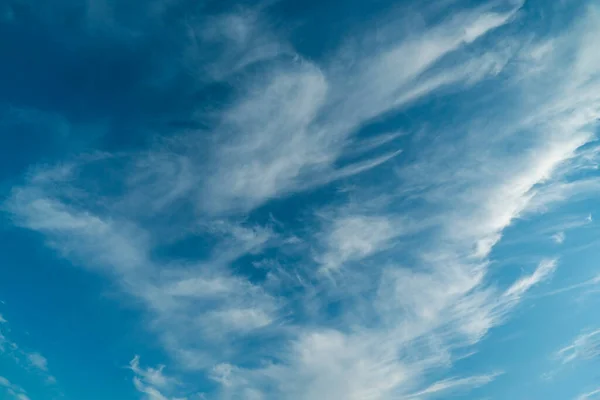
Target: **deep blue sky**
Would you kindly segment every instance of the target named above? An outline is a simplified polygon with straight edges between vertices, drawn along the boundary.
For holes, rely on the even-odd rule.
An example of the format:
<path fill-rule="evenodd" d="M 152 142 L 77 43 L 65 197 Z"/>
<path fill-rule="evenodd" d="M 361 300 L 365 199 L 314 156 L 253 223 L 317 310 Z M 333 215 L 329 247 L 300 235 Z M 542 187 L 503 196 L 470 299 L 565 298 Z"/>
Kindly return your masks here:
<path fill-rule="evenodd" d="M 106 0 L 0 0 L 0 156 L 0 398 L 23 400 L 201 400 L 340 399 L 349 400 L 501 399 L 600 400 L 600 290 L 598 209 L 600 146 L 597 139 L 600 110 L 600 4 L 593 0 L 270 1 Z"/>

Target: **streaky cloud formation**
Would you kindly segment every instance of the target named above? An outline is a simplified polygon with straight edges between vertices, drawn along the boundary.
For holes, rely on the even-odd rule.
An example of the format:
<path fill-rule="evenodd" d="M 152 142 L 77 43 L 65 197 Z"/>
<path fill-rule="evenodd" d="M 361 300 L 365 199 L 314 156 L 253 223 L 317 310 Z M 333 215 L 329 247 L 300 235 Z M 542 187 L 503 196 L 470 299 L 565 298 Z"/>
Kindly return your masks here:
<path fill-rule="evenodd" d="M 491 375 L 473 376 L 468 378 L 458 379 L 448 379 L 437 382 L 424 390 L 408 397 L 409 398 L 417 398 L 424 397 L 441 392 L 446 392 L 457 388 L 461 388 L 465 387 L 469 388 L 481 386 L 491 382 L 499 374 L 489 374 Z"/>
<path fill-rule="evenodd" d="M 0 386 L 6 390 L 6 393 L 16 400 L 30 400 L 26 393 L 24 389 L 12 383 L 7 379 L 1 376 L 0 377 Z"/>
<path fill-rule="evenodd" d="M 569 363 L 582 360 L 588 360 L 600 356 L 600 330 L 584 333 L 583 333 L 575 338 L 571 344 L 559 350 L 557 353 L 558 358 L 561 359 L 562 363 Z"/>
<path fill-rule="evenodd" d="M 37 352 L 28 350 L 24 348 L 11 339 L 6 332 L 10 332 L 9 323 L 3 317 L 0 323 L 0 355 L 6 356 L 11 359 L 12 364 L 24 370 L 32 369 L 34 373 L 44 383 L 52 387 L 56 391 L 58 384 L 55 377 L 49 371 L 47 359 L 41 354 Z M 4 387 L 7 393 L 16 399 L 21 400 L 29 399 L 26 391 L 21 387 L 12 383 L 6 378 L 0 375 L 0 387 Z"/>
<path fill-rule="evenodd" d="M 536 244 L 507 255 L 504 239 L 521 226 L 553 218 L 557 212 L 589 215 L 570 206 L 588 201 L 600 188 L 596 172 L 600 159 L 596 134 L 600 113 L 600 60 L 595 46 L 600 36 L 600 10 L 586 0 L 546 28 L 540 15 L 562 15 L 564 4 L 503 0 L 396 6 L 344 33 L 342 40 L 312 45 L 334 48 L 312 55 L 293 33 L 301 24 L 282 29 L 274 15 L 286 11 L 282 1 L 254 6 L 179 2 L 133 2 L 127 6 L 108 1 L 19 8 L 16 2 L 7 7 L 14 22 L 27 17 L 53 29 L 68 54 L 87 45 L 128 52 L 137 47 L 148 70 L 137 78 L 139 65 L 132 66 L 132 86 L 117 88 L 106 103 L 89 100 L 102 118 L 75 117 L 76 99 L 55 105 L 76 135 L 108 130 L 106 142 L 94 138 L 80 151 L 33 165 L 11 184 L 1 208 L 12 226 L 34 233 L 61 263 L 71 264 L 109 284 L 113 301 L 141 317 L 139 349 L 114 362 L 127 368 L 135 394 L 149 400 L 238 399 L 336 399 L 359 400 L 425 399 L 457 394 L 475 395 L 515 376 L 499 357 L 480 364 L 468 364 L 490 349 L 489 336 L 508 327 L 522 305 L 548 297 L 529 295 L 563 275 L 567 257 L 559 251 L 577 241 L 577 229 L 593 224 L 592 217 L 569 224 L 552 224 L 533 239 L 555 243 L 550 247 Z M 563 364 L 598 356 L 596 332 L 582 334 L 556 354 Z M 22 351 L 0 333 L 0 347 L 53 381 L 48 368 L 55 363 L 38 353 Z M 14 398 L 27 399 L 26 391 L 2 377 L 0 383 Z M 56 22 L 63 11 L 71 12 L 73 21 L 59 29 Z M 101 72 L 96 72 L 92 92 L 101 97 Z M 126 144 L 129 130 L 145 139 Z M 577 398 L 595 398 L 596 390 Z M 503 269 L 506 263 L 521 270 Z"/>
<path fill-rule="evenodd" d="M 596 389 L 596 390 L 582 394 L 575 399 L 577 400 L 584 400 L 597 398 L 600 394 L 600 389 Z"/>

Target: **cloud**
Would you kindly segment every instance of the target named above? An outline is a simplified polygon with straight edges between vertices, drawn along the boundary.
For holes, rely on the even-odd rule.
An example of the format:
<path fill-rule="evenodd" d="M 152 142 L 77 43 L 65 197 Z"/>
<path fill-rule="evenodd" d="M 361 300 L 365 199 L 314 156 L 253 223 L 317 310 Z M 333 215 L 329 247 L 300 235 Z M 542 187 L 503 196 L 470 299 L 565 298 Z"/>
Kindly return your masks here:
<path fill-rule="evenodd" d="M 600 330 L 590 332 L 581 334 L 575 338 L 571 344 L 559 350 L 556 354 L 557 358 L 560 359 L 563 364 L 579 361 L 592 359 L 600 356 Z"/>
<path fill-rule="evenodd" d="M 306 60 L 295 61 L 288 65 L 275 67 L 269 74 L 245 90 L 245 95 L 225 112 L 216 135 L 226 138 L 227 144 L 216 147 L 214 159 L 208 167 L 212 174 L 203 187 L 201 205 L 207 212 L 237 211 L 251 209 L 270 199 L 311 186 L 324 184 L 336 179 L 348 177 L 375 167 L 390 159 L 394 153 L 332 171 L 333 165 L 351 139 L 350 135 L 365 122 L 392 109 L 425 96 L 440 86 L 462 81 L 473 74 L 445 78 L 438 84 L 439 78 L 424 81 L 412 88 L 413 79 L 431 67 L 444 56 L 468 44 L 509 21 L 517 8 L 505 14 L 487 13 L 465 13 L 442 23 L 424 35 L 398 44 L 379 46 L 377 54 L 366 54 L 367 63 L 348 70 L 334 63 L 326 69 Z M 401 73 L 397 73 L 398 65 L 402 65 Z M 390 26 L 388 34 L 394 36 Z M 400 95 L 412 92 L 410 96 Z"/>
<path fill-rule="evenodd" d="M 130 228 L 120 225 L 110 220 L 104 220 L 85 210 L 78 210 L 69 207 L 58 199 L 51 197 L 53 192 L 45 190 L 61 181 L 51 177 L 47 177 L 43 174 L 36 177 L 35 184 L 27 188 L 14 190 L 12 199 L 5 206 L 15 217 L 15 223 L 28 228 L 53 235 L 50 245 L 67 257 L 86 261 L 91 255 L 97 262 L 89 266 L 100 266 L 112 269 L 115 265 L 119 268 L 133 269 L 143 266 L 145 262 L 141 249 L 144 245 L 144 239 L 142 234 L 135 231 L 134 227 Z M 70 171 L 64 171 L 62 167 L 56 170 L 46 172 L 47 175 L 64 174 L 59 179 L 63 180 L 69 178 Z M 75 236 L 79 238 L 77 246 L 73 246 L 71 239 Z M 100 250 L 98 246 L 106 246 Z"/>
<path fill-rule="evenodd" d="M 237 12 L 223 14 L 209 17 L 205 20 L 194 21 L 187 24 L 189 41 L 189 45 L 186 51 L 186 63 L 191 67 L 202 65 L 211 79 L 222 80 L 242 71 L 250 65 L 279 57 L 283 55 L 294 55 L 292 47 L 270 30 L 268 24 L 258 10 L 245 9 Z M 205 48 L 217 46 L 222 50 L 214 60 L 207 59 Z"/>
<path fill-rule="evenodd" d="M 564 243 L 566 236 L 564 232 L 558 232 L 551 237 L 553 241 L 557 244 L 561 244 Z"/>
<path fill-rule="evenodd" d="M 543 223 L 541 228 L 537 232 L 544 234 L 549 235 L 550 239 L 557 244 L 563 244 L 567 237 L 567 232 L 581 228 L 590 228 L 593 221 L 591 215 L 585 215 L 577 214 L 579 215 L 569 216 L 559 221 L 551 221 L 548 223 Z"/>
<path fill-rule="evenodd" d="M 135 388 L 144 395 L 144 400 L 187 400 L 187 397 L 173 397 L 163 394 L 173 391 L 175 386 L 178 382 L 173 378 L 164 375 L 163 371 L 166 366 L 162 365 L 157 368 L 148 367 L 144 368 L 140 366 L 140 356 L 135 356 L 130 363 L 130 368 L 134 374 L 133 383 Z"/>
<path fill-rule="evenodd" d="M 571 285 L 547 292 L 541 295 L 539 295 L 540 297 L 551 296 L 560 294 L 575 290 L 597 286 L 600 282 L 600 276 L 597 276 L 582 282 Z"/>
<path fill-rule="evenodd" d="M 147 400 L 168 400 L 168 398 L 163 395 L 159 390 L 150 386 L 146 386 L 139 378 L 134 378 L 133 382 L 135 387 L 139 392 L 144 394 Z"/>
<path fill-rule="evenodd" d="M 500 27 L 510 22 L 520 7 L 516 6 L 505 12 L 493 12 L 480 9 L 458 12 L 441 23 L 421 32 L 412 32 L 403 39 L 396 25 L 384 26 L 380 31 L 382 46 L 375 46 L 376 54 L 372 54 L 373 43 L 368 39 L 364 40 L 365 48 L 359 49 L 365 52 L 363 62 L 358 62 L 356 68 L 349 71 L 338 71 L 338 78 L 345 79 L 348 72 L 353 76 L 350 86 L 341 85 L 343 91 L 340 95 L 350 95 L 345 109 L 351 108 L 359 111 L 356 117 L 363 121 L 422 97 L 443 86 L 463 81 L 468 77 L 461 74 L 439 75 L 427 78 L 421 75 L 433 67 L 444 57 L 474 42 Z M 362 102 L 362 107 L 358 107 L 357 102 Z M 402 69 L 396 68 L 402 64 Z"/>
<path fill-rule="evenodd" d="M 504 294 L 507 297 L 517 297 L 522 295 L 535 285 L 544 280 L 553 273 L 557 265 L 557 260 L 552 259 L 542 261 L 534 272 L 534 273 L 529 276 L 520 279 L 511 285 Z"/>
<path fill-rule="evenodd" d="M 163 373 L 165 366 L 161 364 L 157 369 L 150 367 L 144 369 L 140 367 L 140 356 L 135 356 L 130 363 L 130 367 L 134 374 L 148 384 L 160 388 L 166 388 L 173 385 L 173 379 L 166 377 Z"/>
<path fill-rule="evenodd" d="M 409 398 L 419 398 L 437 394 L 441 392 L 446 392 L 458 389 L 471 388 L 476 388 L 488 384 L 501 374 L 497 373 L 494 374 L 474 376 L 467 378 L 451 378 L 436 382 L 424 390 L 409 396 Z"/>
<path fill-rule="evenodd" d="M 150 257 L 152 236 L 150 231 L 128 220 L 121 220 L 70 204 L 67 199 L 71 191 L 66 184 L 91 165 L 73 165 L 45 171 L 33 176 L 28 187 L 15 190 L 13 198 L 5 205 L 15 216 L 14 223 L 47 234 L 48 244 L 63 256 L 85 267 L 105 272 L 117 279 L 123 291 L 144 304 L 154 320 L 152 324 L 166 346 L 185 364 L 187 351 L 212 340 L 223 347 L 204 350 L 202 365 L 210 364 L 214 357 L 227 352 L 234 352 L 234 347 L 225 351 L 224 347 L 231 345 L 226 341 L 230 335 L 246 334 L 274 322 L 279 306 L 275 299 L 261 288 L 227 270 L 230 263 L 243 256 L 259 250 L 273 239 L 273 235 L 268 228 L 247 226 L 225 221 L 212 221 L 208 233 L 217 239 L 213 255 L 194 266 L 182 261 L 171 264 L 169 271 Z M 112 163 L 112 158 L 93 159 L 92 163 Z M 65 185 L 61 193 L 55 191 L 60 185 Z M 197 368 L 195 361 L 190 363 L 190 368 Z M 124 203 L 114 202 L 120 206 Z"/>
<path fill-rule="evenodd" d="M 38 353 L 31 353 L 27 355 L 27 357 L 31 365 L 43 371 L 47 371 L 48 369 L 47 363 L 47 359 L 40 354 Z"/>
<path fill-rule="evenodd" d="M 368 397 L 377 397 L 401 384 L 408 383 L 413 372 L 394 359 L 393 350 L 376 344 L 376 338 L 366 334 L 361 336 L 347 335 L 334 331 L 321 331 L 319 332 L 308 332 L 292 343 L 285 364 L 270 365 L 256 371 L 245 371 L 238 368 L 227 369 L 227 384 L 223 388 L 223 397 L 242 395 L 247 392 L 261 393 L 262 384 L 276 383 L 278 387 L 276 392 L 268 395 L 285 395 L 291 398 L 343 398 L 356 399 Z"/>
<path fill-rule="evenodd" d="M 390 160 L 397 152 L 392 152 L 337 169 L 334 164 L 352 141 L 353 132 L 370 119 L 406 103 L 423 97 L 440 86 L 473 78 L 475 74 L 461 72 L 462 76 L 451 78 L 424 78 L 414 87 L 413 80 L 447 55 L 475 42 L 479 38 L 510 21 L 518 7 L 504 13 L 477 10 L 461 13 L 420 34 L 405 40 L 394 32 L 394 26 L 385 27 L 389 37 L 382 46 L 370 46 L 354 50 L 364 52 L 365 62 L 347 70 L 339 70 L 335 63 L 322 67 L 295 54 L 295 60 L 272 63 L 249 84 L 241 85 L 239 97 L 218 114 L 211 134 L 220 140 L 213 144 L 201 139 L 202 133 L 181 135 L 187 150 L 175 155 L 173 151 L 152 152 L 146 157 L 141 157 L 138 174 L 130 181 L 157 206 L 162 207 L 196 190 L 202 212 L 219 213 L 247 211 L 273 198 L 361 173 Z M 232 69 L 243 69 L 252 60 L 266 58 L 245 52 L 277 54 L 277 49 L 286 47 L 282 39 L 275 39 L 263 25 L 257 12 L 246 10 L 240 13 L 222 15 L 204 23 L 205 30 L 192 36 L 215 44 L 224 52 L 221 71 L 231 68 L 232 63 L 241 62 Z M 208 150 L 209 156 L 196 159 L 198 146 Z M 153 185 L 141 187 L 139 179 L 151 181 Z M 129 195 L 138 202 L 144 199 Z M 52 208 L 50 203 L 39 207 Z M 402 93 L 413 93 L 407 98 Z"/>
<path fill-rule="evenodd" d="M 13 363 L 17 366 L 24 369 L 28 372 L 32 372 L 37 376 L 42 378 L 44 382 L 52 386 L 57 386 L 57 379 L 52 375 L 50 373 L 47 360 L 44 356 L 37 352 L 31 351 L 22 347 L 10 338 L 4 335 L 0 329 L 0 354 L 10 358 Z M 26 393 L 21 389 L 20 391 L 13 388 L 15 398 L 19 392 Z M 8 326 L 8 322 L 4 321 L 4 326 Z"/>
<path fill-rule="evenodd" d="M 417 28 L 382 23 L 374 32 L 360 32 L 328 60 L 304 57 L 267 29 L 253 12 L 219 15 L 207 29 L 189 28 L 190 39 L 213 42 L 222 53 L 214 65 L 206 65 L 212 80 L 236 82 L 228 100 L 212 111 L 198 111 L 190 119 L 206 121 L 207 128 L 179 131 L 144 148 L 121 153 L 84 155 L 61 164 L 36 167 L 10 194 L 3 207 L 16 226 L 38 232 L 59 255 L 79 266 L 106 275 L 147 315 L 148 327 L 182 375 L 180 380 L 164 375 L 165 366 L 143 368 L 137 355 L 130 363 L 135 388 L 149 400 L 175 400 L 191 373 L 214 380 L 217 398 L 356 399 L 407 399 L 481 387 L 495 380 L 497 373 L 431 381 L 431 373 L 450 370 L 463 351 L 470 351 L 494 328 L 502 324 L 535 286 L 551 277 L 559 261 L 544 257 L 533 272 L 512 282 L 499 283 L 490 278 L 490 266 L 503 256 L 494 252 L 509 228 L 598 187 L 595 179 L 582 179 L 577 173 L 594 162 L 592 128 L 600 114 L 600 83 L 596 74 L 593 41 L 585 29 L 598 33 L 597 16 L 590 12 L 549 44 L 522 40 L 521 5 L 519 1 L 457 11 Z M 396 112 L 416 119 L 400 150 L 393 135 L 372 139 L 367 132 L 379 123 L 397 118 Z M 569 361 L 594 352 L 593 336 L 561 352 Z M 410 107 L 446 100 L 446 111 L 425 116 Z M 200 43 L 190 49 L 189 62 L 203 63 Z M 44 358 L 31 352 L 29 361 L 43 371 L 48 369 Z M 191 255 L 181 255 L 174 248 L 188 242 Z M 510 40 L 501 40 L 493 34 L 501 28 Z M 333 191 L 339 181 L 349 182 L 345 190 Z M 526 68 L 514 61 L 527 56 Z M 322 198 L 313 189 L 321 187 L 326 194 Z"/>
<path fill-rule="evenodd" d="M 29 400 L 25 390 L 19 386 L 12 383 L 4 377 L 0 376 L 0 387 L 3 387 L 10 396 L 15 399 L 20 400 Z"/>
<path fill-rule="evenodd" d="M 261 86 L 249 89 L 249 95 L 224 114 L 223 129 L 234 133 L 230 137 L 231 145 L 226 145 L 217 149 L 213 166 L 216 170 L 211 178 L 206 183 L 204 204 L 209 210 L 234 209 L 239 205 L 245 209 L 252 208 L 282 192 L 291 191 L 302 170 L 330 162 L 334 157 L 327 143 L 327 139 L 316 132 L 311 132 L 313 120 L 326 100 L 328 84 L 321 70 L 305 61 L 282 70 L 275 70 Z"/>
<path fill-rule="evenodd" d="M 395 222 L 387 218 L 379 216 L 346 215 L 331 222 L 330 230 L 326 235 L 325 241 L 326 249 L 323 254 L 318 256 L 318 262 L 322 263 L 322 268 L 326 271 L 336 270 L 342 267 L 345 262 L 356 261 L 383 250 L 398 233 L 398 228 L 394 226 Z"/>
<path fill-rule="evenodd" d="M 576 397 L 575 400 L 585 400 L 597 398 L 600 394 L 600 389 L 596 389 L 596 390 L 582 394 Z"/>

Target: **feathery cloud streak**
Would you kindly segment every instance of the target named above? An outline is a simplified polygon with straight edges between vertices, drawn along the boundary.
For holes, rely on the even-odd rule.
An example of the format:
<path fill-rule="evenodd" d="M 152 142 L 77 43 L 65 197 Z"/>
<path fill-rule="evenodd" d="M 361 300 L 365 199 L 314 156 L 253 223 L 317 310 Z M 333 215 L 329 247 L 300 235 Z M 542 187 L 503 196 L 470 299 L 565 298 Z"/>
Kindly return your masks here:
<path fill-rule="evenodd" d="M 470 377 L 431 379 L 432 373 L 452 367 L 458 351 L 478 343 L 493 328 L 500 325 L 532 288 L 550 278 L 559 261 L 544 257 L 532 272 L 505 286 L 493 283 L 488 276 L 496 245 L 519 218 L 539 214 L 572 196 L 590 192 L 598 183 L 582 186 L 577 172 L 597 156 L 587 150 L 594 142 L 593 128 L 600 115 L 600 82 L 593 48 L 600 24 L 593 8 L 550 42 L 535 38 L 527 42 L 513 26 L 522 16 L 521 3 L 510 1 L 478 8 L 455 10 L 452 15 L 403 35 L 394 23 L 345 46 L 329 61 L 315 61 L 296 52 L 292 45 L 267 29 L 254 12 L 220 16 L 208 31 L 192 27 L 185 33 L 194 39 L 185 62 L 201 63 L 209 72 L 198 81 L 238 79 L 232 100 L 216 111 L 198 110 L 193 117 L 210 120 L 210 128 L 176 133 L 141 151 L 88 154 L 55 166 L 34 168 L 23 185 L 14 188 L 4 206 L 16 225 L 39 232 L 61 256 L 82 267 L 108 275 L 150 318 L 149 327 L 179 368 L 201 374 L 219 398 L 360 399 L 421 398 L 457 388 L 477 388 L 502 377 L 488 371 Z M 434 98 L 451 99 L 469 93 L 477 99 L 471 107 L 446 110 L 440 118 L 457 113 L 453 123 L 425 126 L 410 133 L 410 142 L 392 134 L 363 138 L 368 127 Z M 302 209 L 301 229 L 276 215 L 266 223 L 255 216 L 274 204 L 341 181 L 350 184 L 331 201 Z M 181 383 L 162 374 L 163 367 L 143 369 L 135 357 L 131 363 L 135 387 L 149 399 L 181 399 Z M 189 238 L 210 243 L 206 252 L 190 257 L 157 257 L 158 252 Z M 215 65 L 207 65 L 193 52 L 209 42 L 224 47 Z M 477 92 L 490 85 L 493 101 Z M 498 29 L 511 39 L 496 43 Z M 375 172 L 383 179 L 365 178 Z M 33 365 L 46 366 L 39 358 Z"/>

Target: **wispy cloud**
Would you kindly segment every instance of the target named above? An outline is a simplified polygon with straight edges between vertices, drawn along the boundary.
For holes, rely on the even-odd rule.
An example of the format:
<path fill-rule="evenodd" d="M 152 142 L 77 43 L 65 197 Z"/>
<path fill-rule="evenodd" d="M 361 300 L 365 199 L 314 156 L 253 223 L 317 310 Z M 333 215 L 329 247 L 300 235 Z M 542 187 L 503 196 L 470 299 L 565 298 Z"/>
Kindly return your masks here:
<path fill-rule="evenodd" d="M 28 360 L 31 365 L 43 371 L 48 371 L 48 364 L 47 359 L 40 354 L 38 353 L 31 353 L 27 355 Z"/>
<path fill-rule="evenodd" d="M 27 350 L 5 335 L 0 327 L 0 355 L 3 355 L 11 359 L 14 364 L 42 378 L 44 382 L 52 386 L 56 386 L 57 384 L 56 378 L 50 373 L 47 359 L 38 352 Z M 8 322 L 4 319 L 3 326 L 9 326 Z M 14 391 L 18 394 L 19 394 L 19 391 Z"/>
<path fill-rule="evenodd" d="M 330 231 L 326 233 L 325 243 L 326 249 L 323 254 L 318 257 L 318 260 L 322 265 L 325 271 L 336 270 L 342 266 L 345 262 L 359 260 L 374 253 L 382 251 L 394 236 L 398 235 L 398 227 L 396 226 L 399 222 L 380 216 L 347 215 L 340 218 L 336 218 L 331 224 Z"/>
<path fill-rule="evenodd" d="M 215 212 L 247 210 L 255 207 L 270 199 L 313 185 L 322 184 L 359 173 L 379 165 L 392 157 L 388 155 L 335 171 L 334 164 L 351 141 L 351 134 L 364 123 L 378 115 L 423 97 L 441 86 L 472 79 L 475 74 L 463 72 L 457 76 L 425 78 L 415 84 L 415 79 L 446 55 L 468 44 L 511 20 L 518 7 L 505 13 L 477 12 L 459 14 L 419 36 L 405 40 L 395 35 L 391 26 L 385 29 L 390 38 L 371 55 L 371 47 L 345 50 L 352 53 L 362 53 L 365 62 L 350 67 L 335 63 L 322 67 L 307 60 L 296 61 L 288 65 L 276 67 L 244 89 L 240 99 L 224 112 L 215 134 L 226 142 L 218 143 L 207 167 L 212 173 L 202 186 L 201 205 L 206 211 Z M 330 178 L 322 179 L 324 173 Z"/>
<path fill-rule="evenodd" d="M 575 338 L 571 344 L 559 350 L 556 355 L 562 362 L 564 364 L 582 360 L 588 360 L 600 356 L 600 330 L 583 333 Z"/>
<path fill-rule="evenodd" d="M 244 9 L 238 11 L 210 17 L 206 19 L 193 19 L 187 22 L 187 32 L 189 43 L 185 51 L 186 65 L 190 68 L 195 68 L 199 65 L 206 69 L 206 72 L 211 79 L 221 80 L 229 78 L 233 74 L 241 71 L 249 65 L 274 58 L 283 55 L 295 55 L 292 47 L 270 30 L 268 24 L 259 10 Z M 207 44 L 215 46 L 222 50 L 215 59 L 207 58 L 206 51 Z M 191 73 L 198 74 L 198 70 Z"/>
<path fill-rule="evenodd" d="M 561 294 L 573 291 L 587 288 L 591 288 L 600 284 L 600 276 L 597 276 L 582 282 L 573 284 L 568 286 L 559 288 L 542 294 L 538 295 L 539 297 L 552 296 Z"/>
<path fill-rule="evenodd" d="M 557 244 L 563 244 L 566 238 L 566 234 L 563 232 L 559 232 L 551 236 L 553 241 Z"/>
<path fill-rule="evenodd" d="M 557 260 L 545 260 L 541 262 L 536 270 L 529 276 L 520 279 L 510 286 L 504 295 L 508 297 L 516 297 L 520 296 L 529 290 L 533 286 L 544 280 L 553 273 L 557 265 Z"/>
<path fill-rule="evenodd" d="M 576 397 L 575 400 L 585 400 L 594 399 L 600 397 L 600 389 L 597 389 L 586 393 L 584 393 Z"/>
<path fill-rule="evenodd" d="M 29 400 L 25 390 L 21 387 L 12 383 L 4 377 L 0 376 L 0 387 L 2 387 L 11 398 L 18 400 Z"/>
<path fill-rule="evenodd" d="M 503 323 L 534 287 L 550 278 L 557 267 L 557 259 L 534 255 L 541 260 L 532 273 L 502 285 L 489 279 L 489 268 L 499 256 L 494 251 L 509 227 L 598 187 L 598 182 L 576 175 L 596 157 L 587 148 L 595 139 L 591 129 L 600 115 L 600 86 L 590 31 L 598 33 L 597 15 L 590 11 L 550 42 L 522 41 L 522 28 L 511 30 L 522 14 L 521 2 L 501 1 L 495 5 L 461 10 L 416 29 L 385 23 L 372 32 L 360 32 L 327 61 L 299 55 L 286 40 L 278 38 L 254 11 L 216 16 L 208 28 L 187 27 L 186 36 L 192 41 L 186 63 L 205 63 L 198 49 L 211 41 L 222 53 L 208 69 L 211 80 L 238 79 L 229 101 L 217 110 L 199 111 L 193 118 L 210 120 L 207 130 L 178 132 L 141 151 L 83 156 L 64 164 L 34 168 L 21 186 L 15 186 L 3 207 L 17 226 L 42 233 L 48 245 L 74 264 L 106 275 L 149 316 L 147 325 L 179 368 L 215 381 L 219 398 L 354 399 L 410 399 L 481 387 L 495 380 L 499 374 L 477 375 L 431 381 L 429 372 L 451 369 L 460 352 L 480 342 L 490 330 Z M 367 139 L 364 129 L 420 102 L 461 92 L 477 97 L 479 104 L 450 110 L 425 123 L 402 144 L 408 149 L 396 148 L 396 134 Z M 329 200 L 315 201 L 281 224 L 272 214 L 267 223 L 256 214 L 271 213 L 270 203 L 342 180 L 352 181 L 351 188 Z M 137 356 L 130 363 L 135 388 L 149 400 L 175 400 L 184 381 L 164 375 L 165 366 L 143 368 Z M 594 352 L 594 332 L 559 352 L 566 363 Z M 190 257 L 180 257 L 170 246 L 186 239 L 198 244 Z M 47 373 L 47 361 L 36 353 L 26 353 L 30 364 Z M 509 40 L 478 47 L 503 28 Z M 495 88 L 479 98 L 480 83 Z M 259 62 L 263 68 L 243 73 Z"/>
<path fill-rule="evenodd" d="M 167 376 L 162 372 L 166 366 L 162 365 L 157 368 L 148 367 L 146 368 L 140 367 L 140 356 L 135 356 L 130 363 L 130 369 L 134 372 L 133 384 L 138 391 L 143 394 L 145 400 L 187 400 L 187 397 L 173 397 L 166 395 L 173 391 L 175 386 L 178 382 L 173 378 Z"/>
<path fill-rule="evenodd" d="M 124 291 L 143 302 L 155 318 L 153 324 L 162 336 L 164 342 L 185 364 L 188 357 L 187 352 L 206 340 L 215 341 L 222 346 L 228 346 L 227 337 L 241 333 L 247 334 L 272 322 L 279 307 L 275 299 L 261 288 L 227 271 L 229 263 L 264 246 L 271 238 L 270 230 L 223 222 L 212 221 L 210 230 L 219 240 L 213 257 L 195 265 L 179 262 L 166 271 L 150 257 L 150 233 L 128 220 L 120 220 L 96 214 L 87 209 L 79 209 L 53 196 L 69 194 L 69 189 L 59 194 L 54 192 L 57 184 L 72 179 L 75 168 L 66 170 L 48 171 L 33 178 L 31 187 L 14 191 L 15 198 L 6 205 L 16 216 L 15 222 L 47 234 L 50 239 L 49 244 L 64 256 L 84 266 L 104 271 L 117 279 Z M 188 362 L 192 366 L 210 364 L 213 356 L 226 351 L 222 347 L 218 350 L 202 349 L 202 356 Z"/>
<path fill-rule="evenodd" d="M 458 389 L 471 389 L 486 385 L 502 374 L 496 373 L 487 375 L 475 376 L 467 378 L 454 378 L 442 380 L 435 383 L 421 391 L 409 396 L 408 398 L 419 398 L 426 397 L 430 395 L 435 395 L 440 393 L 452 391 Z"/>

